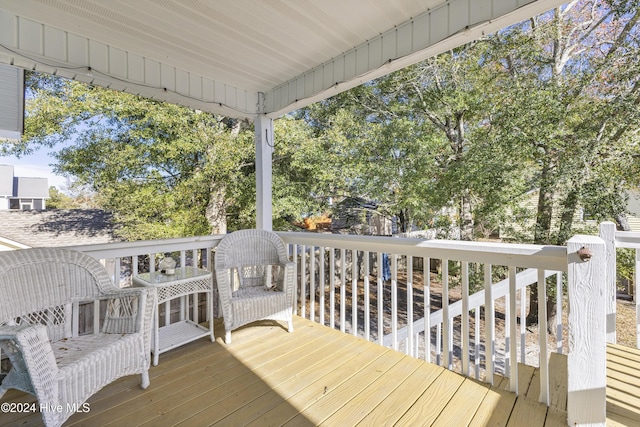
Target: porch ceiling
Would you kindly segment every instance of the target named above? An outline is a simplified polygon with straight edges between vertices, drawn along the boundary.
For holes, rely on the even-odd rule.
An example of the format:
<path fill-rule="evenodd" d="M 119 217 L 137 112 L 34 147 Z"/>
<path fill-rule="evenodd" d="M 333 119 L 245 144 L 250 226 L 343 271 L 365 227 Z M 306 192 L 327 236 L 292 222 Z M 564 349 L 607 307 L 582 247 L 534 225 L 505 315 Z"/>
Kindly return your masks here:
<path fill-rule="evenodd" d="M 563 0 L 307 0 L 284 0 L 266 1 L 244 0 L 0 0 L 0 62 L 42 71 L 217 113 L 242 117 L 254 117 L 259 111 L 275 117 L 408 65 L 561 4 Z"/>

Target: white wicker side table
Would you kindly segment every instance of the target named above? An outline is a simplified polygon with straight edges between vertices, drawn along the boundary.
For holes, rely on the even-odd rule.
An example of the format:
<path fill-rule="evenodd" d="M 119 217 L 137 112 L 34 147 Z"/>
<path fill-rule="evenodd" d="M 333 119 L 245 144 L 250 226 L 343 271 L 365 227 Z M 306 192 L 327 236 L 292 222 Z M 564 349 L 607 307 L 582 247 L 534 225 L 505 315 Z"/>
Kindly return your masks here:
<path fill-rule="evenodd" d="M 152 341 L 151 345 L 153 356 L 153 366 L 158 365 L 159 354 L 206 336 L 210 336 L 213 343 L 215 340 L 213 326 L 213 306 L 214 308 L 212 273 L 206 270 L 194 267 L 183 267 L 175 269 L 175 274 L 169 275 L 158 272 L 144 273 L 133 276 L 133 286 L 156 287 L 158 294 L 158 305 L 177 298 L 183 298 L 181 304 L 181 320 L 173 323 L 169 323 L 169 316 L 166 317 L 166 326 L 159 327 L 159 307 L 155 309 L 154 324 L 152 330 Z M 185 302 L 184 298 L 199 293 L 206 293 L 209 321 L 208 329 L 199 324 L 194 313 L 194 319 L 189 319 L 188 313 L 188 303 Z"/>

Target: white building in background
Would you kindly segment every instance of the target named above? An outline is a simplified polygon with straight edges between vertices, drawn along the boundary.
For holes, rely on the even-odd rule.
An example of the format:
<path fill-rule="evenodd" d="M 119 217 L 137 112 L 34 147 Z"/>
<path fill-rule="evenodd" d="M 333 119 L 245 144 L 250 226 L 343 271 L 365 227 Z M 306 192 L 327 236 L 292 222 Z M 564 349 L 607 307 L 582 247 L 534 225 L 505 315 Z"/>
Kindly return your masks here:
<path fill-rule="evenodd" d="M 36 177 L 14 177 L 14 167 L 11 165 L 0 165 L 0 210 L 42 210 L 46 209 L 46 201 L 49 197 L 48 179 Z"/>
<path fill-rule="evenodd" d="M 627 206 L 628 208 L 628 214 L 627 218 L 631 231 L 640 232 L 640 189 L 636 189 L 629 192 L 629 197 Z"/>

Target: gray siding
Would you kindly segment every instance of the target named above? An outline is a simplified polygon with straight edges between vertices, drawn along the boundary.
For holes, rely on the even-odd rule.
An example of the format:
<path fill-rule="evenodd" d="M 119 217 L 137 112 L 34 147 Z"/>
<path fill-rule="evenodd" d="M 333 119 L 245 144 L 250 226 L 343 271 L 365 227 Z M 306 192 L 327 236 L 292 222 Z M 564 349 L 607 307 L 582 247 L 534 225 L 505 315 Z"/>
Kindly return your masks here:
<path fill-rule="evenodd" d="M 0 138 L 19 139 L 23 131 L 24 117 L 24 72 L 22 69 L 8 65 L 0 64 Z"/>
<path fill-rule="evenodd" d="M 48 183 L 48 178 L 22 177 L 14 177 L 14 189 L 15 193 L 14 196 L 20 198 L 49 198 Z"/>
<path fill-rule="evenodd" d="M 0 165 L 0 196 L 13 196 L 13 185 L 14 171 L 14 167 L 10 165 Z"/>

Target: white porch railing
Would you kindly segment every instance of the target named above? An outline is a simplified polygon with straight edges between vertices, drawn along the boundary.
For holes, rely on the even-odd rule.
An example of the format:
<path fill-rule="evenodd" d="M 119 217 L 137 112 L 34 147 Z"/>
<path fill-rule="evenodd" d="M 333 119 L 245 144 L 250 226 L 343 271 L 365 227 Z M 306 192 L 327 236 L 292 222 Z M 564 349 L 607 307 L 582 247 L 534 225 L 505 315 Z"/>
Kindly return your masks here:
<path fill-rule="evenodd" d="M 296 233 L 279 233 L 290 246 L 293 258 L 298 267 L 299 286 L 298 313 L 302 316 L 393 348 L 469 375 L 473 372 L 479 377 L 482 369 L 485 382 L 493 383 L 493 373 L 498 372 L 510 378 L 512 390 L 517 392 L 517 364 L 518 344 L 516 338 L 519 333 L 521 359 L 524 352 L 525 325 L 517 320 L 526 317 L 526 286 L 544 281 L 551 275 L 555 275 L 557 292 L 562 295 L 561 272 L 567 272 L 567 253 L 565 247 L 450 241 L 423 240 L 399 238 Z M 545 331 L 539 337 L 536 350 L 539 354 L 541 401 L 548 403 L 549 395 L 548 353 L 550 349 Z M 470 266 L 477 263 L 483 266 L 482 294 L 469 295 Z M 460 282 L 460 299 L 452 304 L 449 286 L 454 277 L 449 265 L 458 267 L 460 271 L 454 278 Z M 435 292 L 430 266 L 432 260 L 438 260 L 441 266 L 439 278 L 443 291 Z M 508 278 L 495 284 L 490 271 L 499 266 L 508 272 Z M 558 304 L 557 348 L 562 348 L 562 304 Z M 539 306 L 539 329 L 547 331 L 546 303 Z M 390 276 L 384 281 L 382 265 L 383 254 L 388 254 L 390 261 Z M 498 300 L 503 305 L 504 321 L 496 319 L 495 305 Z M 546 301 L 546 286 L 538 286 L 539 301 Z M 440 309 L 431 313 L 432 299 L 441 299 Z M 422 268 L 417 275 L 412 267 L 417 259 L 422 261 Z M 481 319 L 485 326 L 481 337 Z"/>
<path fill-rule="evenodd" d="M 604 275 L 605 268 L 604 243 L 597 237 L 575 237 L 566 247 L 449 241 L 432 241 L 378 237 L 327 235 L 311 233 L 278 233 L 290 247 L 292 257 L 298 267 L 297 311 L 299 315 L 369 340 L 374 340 L 421 358 L 459 369 L 462 373 L 479 375 L 478 368 L 484 368 L 486 382 L 493 382 L 493 372 L 500 372 L 509 377 L 511 390 L 518 392 L 518 352 L 523 357 L 523 322 L 518 323 L 526 314 L 526 291 L 528 286 L 553 276 L 556 293 L 563 295 L 561 278 L 566 271 L 571 309 L 568 328 L 569 338 L 562 331 L 562 304 L 558 304 L 553 336 L 549 338 L 545 332 L 539 334 L 540 400 L 548 404 L 549 392 L 548 352 L 553 351 L 548 340 L 556 341 L 555 351 L 561 352 L 563 342 L 569 346 L 569 422 L 578 423 L 604 422 L 604 340 Z M 164 252 L 180 253 L 180 265 L 192 264 L 211 269 L 211 255 L 222 236 L 204 236 L 191 238 L 74 247 L 104 261 L 116 281 L 122 284 L 128 281 L 128 269 L 138 272 L 155 269 L 155 255 Z M 481 292 L 470 296 L 471 271 L 479 269 L 482 265 Z M 430 268 L 431 260 L 440 260 L 441 270 L 437 277 L 445 292 L 436 292 Z M 546 304 L 539 304 L 540 331 L 546 331 Z M 460 298 L 454 302 L 449 285 L 454 279 L 460 282 Z M 390 261 L 389 281 L 383 279 L 383 254 L 387 254 Z M 578 256 L 578 248 L 591 248 L 592 258 Z M 494 279 L 491 271 L 505 268 L 506 278 Z M 538 301 L 545 301 L 547 286 L 538 286 Z M 504 320 L 495 316 L 497 303 L 504 313 Z M 438 310 L 431 311 L 432 302 L 440 298 Z M 148 259 L 148 265 L 140 265 L 139 256 Z M 423 263 L 417 272 L 410 266 Z M 485 325 L 484 332 L 479 329 L 482 319 Z"/>
<path fill-rule="evenodd" d="M 616 286 L 617 280 L 616 276 L 617 266 L 616 248 L 622 248 L 633 249 L 635 253 L 633 288 L 633 299 L 635 307 L 636 319 L 636 348 L 640 348 L 640 298 L 638 298 L 638 292 L 640 292 L 638 285 L 640 274 L 640 232 L 625 232 L 616 230 L 616 225 L 612 222 L 604 222 L 600 224 L 600 237 L 604 240 L 606 249 L 607 259 L 607 271 L 612 272 L 607 277 L 607 341 L 611 343 L 617 343 L 616 328 L 616 295 L 617 291 Z"/>
<path fill-rule="evenodd" d="M 483 289 L 471 295 L 463 295 L 461 300 L 451 303 L 448 309 L 448 314 L 450 318 L 454 319 L 466 312 L 475 312 L 475 326 L 480 326 L 480 309 L 484 307 L 486 300 L 485 291 Z M 545 279 L 555 275 L 556 283 L 556 294 L 561 296 L 560 303 L 556 305 L 555 321 L 556 341 L 556 352 L 563 354 L 563 325 L 562 321 L 563 307 L 562 297 L 564 293 L 563 290 L 562 273 L 545 270 Z M 537 269 L 527 269 L 516 274 L 516 285 L 517 299 L 519 303 L 519 313 L 526 313 L 526 293 L 529 286 L 537 283 L 539 278 Z M 414 343 L 420 340 L 419 335 L 424 332 L 424 324 L 429 324 L 437 329 L 436 336 L 440 335 L 444 319 L 443 308 L 431 313 L 429 322 L 425 322 L 423 318 L 413 322 Z M 509 289 L 510 279 L 508 278 L 492 285 L 492 296 L 494 303 L 502 298 L 510 298 Z M 526 337 L 527 331 L 525 322 L 519 322 L 520 354 L 520 363 L 527 364 L 526 345 Z M 398 339 L 407 341 L 410 327 L 403 327 L 398 332 Z M 384 335 L 383 346 L 391 346 L 391 335 Z M 438 365 L 441 352 L 439 342 L 435 349 Z M 475 377 L 479 380 L 480 374 L 479 365 L 476 361 Z M 478 354 L 478 335 L 476 332 L 475 349 L 476 359 Z M 462 349 L 463 354 L 470 353 L 470 348 Z M 505 360 L 507 373 L 510 360 Z M 506 329 L 507 342 L 510 331 Z M 464 374 L 471 375 L 468 371 Z M 465 345 L 469 343 L 464 341 Z"/>
<path fill-rule="evenodd" d="M 544 283 L 552 275 L 557 298 L 555 332 L 556 352 L 562 352 L 563 341 L 568 345 L 568 422 L 572 425 L 605 425 L 606 409 L 605 280 L 607 259 L 602 238 L 579 235 L 570 240 L 567 247 L 450 241 L 431 241 L 382 237 L 349 236 L 303 233 L 279 233 L 288 244 L 297 267 L 298 289 L 296 309 L 301 316 L 430 361 L 435 353 L 435 362 L 451 369 L 455 365 L 461 373 L 468 375 L 484 367 L 484 381 L 493 383 L 498 358 L 503 362 L 501 373 L 509 377 L 511 391 L 518 392 L 518 332 L 521 361 L 524 348 L 524 322 L 517 323 L 526 316 L 526 288 L 533 283 Z M 549 337 L 547 333 L 546 286 L 538 286 L 539 314 L 537 351 L 540 370 L 540 401 L 549 404 Z M 481 264 L 484 278 L 482 292 L 469 295 L 470 276 L 469 269 L 472 264 Z M 459 267 L 460 299 L 451 303 L 449 285 L 454 277 L 449 270 L 451 260 Z M 563 338 L 562 301 L 567 294 L 572 311 L 568 314 L 568 339 Z M 439 260 L 441 268 L 439 279 L 442 291 L 437 295 L 430 269 L 431 260 Z M 494 283 L 491 272 L 497 265 L 508 270 L 507 278 Z M 497 321 L 495 306 L 502 298 L 504 321 Z M 384 277 L 383 253 L 390 258 L 390 277 Z M 440 296 L 440 308 L 431 313 L 432 296 Z M 422 260 L 421 274 L 414 274 L 414 260 Z M 563 292 L 563 273 L 567 274 L 567 293 Z M 484 320 L 484 332 L 481 338 L 480 321 Z"/>
<path fill-rule="evenodd" d="M 218 235 L 181 238 L 113 243 L 89 245 L 71 246 L 66 248 L 82 251 L 103 262 L 108 271 L 112 274 L 112 278 L 116 284 L 125 285 L 130 283 L 130 276 L 131 272 L 135 273 L 155 271 L 156 265 L 155 261 L 158 254 L 167 253 L 179 253 L 179 265 L 183 266 L 192 265 L 208 269 L 212 266 L 211 259 L 212 249 L 216 247 L 223 236 Z M 140 257 L 146 257 L 148 265 L 139 265 Z M 131 267 L 127 269 L 122 267 L 128 262 Z"/>
<path fill-rule="evenodd" d="M 168 253 L 177 254 L 178 266 L 195 266 L 209 270 L 213 269 L 212 256 L 212 249 L 216 247 L 223 236 L 219 235 L 144 241 L 124 242 L 68 247 L 88 254 L 101 261 L 111 276 L 114 282 L 121 287 L 131 285 L 131 275 L 156 270 L 156 258 L 158 254 Z M 206 305 L 205 300 L 201 294 L 195 294 L 188 297 L 182 297 L 176 301 L 168 301 L 162 304 L 160 311 L 160 318 L 161 326 L 188 319 L 196 323 L 208 319 L 210 311 Z M 87 323 L 93 323 L 93 330 L 97 330 L 101 315 L 99 305 L 92 304 L 83 308 L 87 313 L 82 317 L 90 319 Z M 216 306 L 213 313 L 217 313 Z"/>

